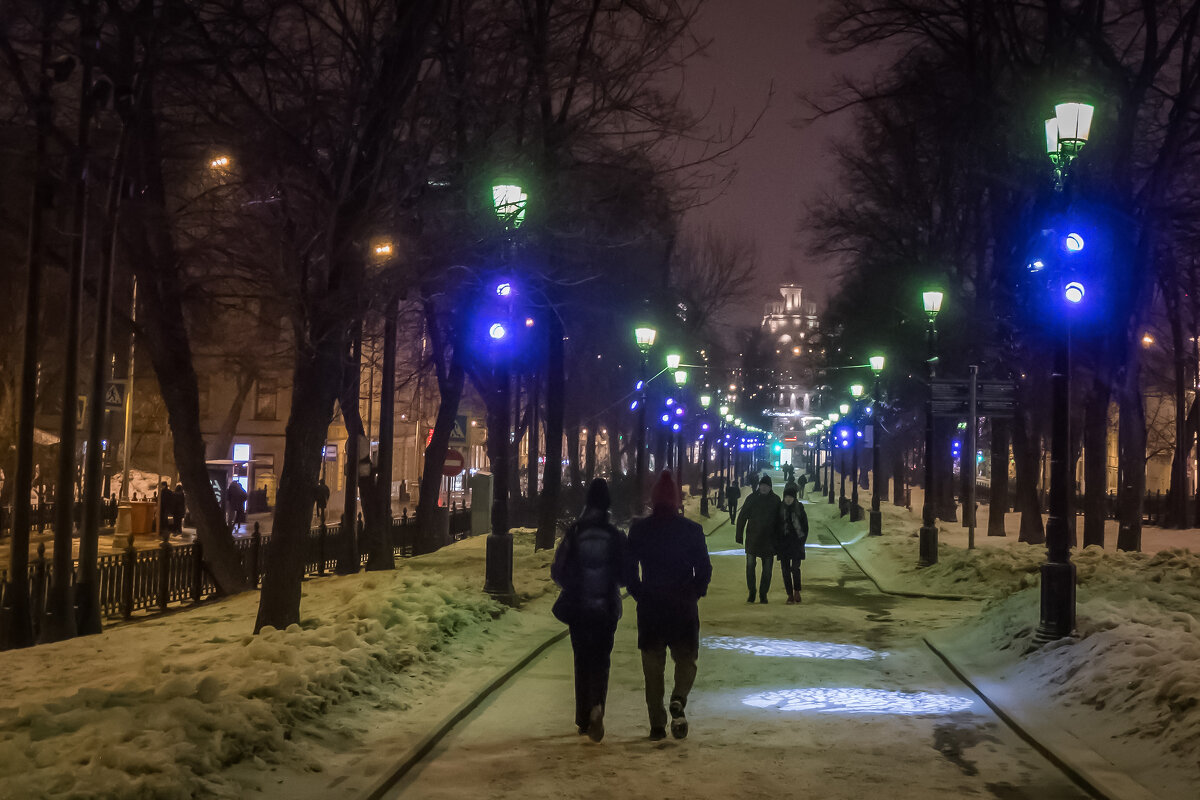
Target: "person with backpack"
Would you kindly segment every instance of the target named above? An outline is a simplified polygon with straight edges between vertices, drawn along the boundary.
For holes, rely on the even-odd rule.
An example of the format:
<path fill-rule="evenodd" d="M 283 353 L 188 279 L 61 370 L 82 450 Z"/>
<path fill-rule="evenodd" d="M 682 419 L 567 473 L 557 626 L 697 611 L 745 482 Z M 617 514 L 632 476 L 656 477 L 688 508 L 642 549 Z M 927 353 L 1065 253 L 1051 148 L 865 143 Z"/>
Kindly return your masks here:
<path fill-rule="evenodd" d="M 805 547 L 809 527 L 806 512 L 798 497 L 798 486 L 794 483 L 788 483 L 783 490 L 783 500 L 779 507 L 779 522 L 774 531 L 775 540 L 774 548 L 780 562 L 782 577 L 788 604 L 801 604 L 801 568 L 805 555 Z"/>
<path fill-rule="evenodd" d="M 604 717 L 614 636 L 622 610 L 620 589 L 624 581 L 627 542 L 625 534 L 609 522 L 611 500 L 607 482 L 597 477 L 588 487 L 584 510 L 578 519 L 568 530 L 559 544 L 551 570 L 551 578 L 563 589 L 552 610 L 557 619 L 568 624 L 574 659 L 575 699 L 575 721 L 579 734 L 586 735 L 595 743 L 604 738 Z"/>

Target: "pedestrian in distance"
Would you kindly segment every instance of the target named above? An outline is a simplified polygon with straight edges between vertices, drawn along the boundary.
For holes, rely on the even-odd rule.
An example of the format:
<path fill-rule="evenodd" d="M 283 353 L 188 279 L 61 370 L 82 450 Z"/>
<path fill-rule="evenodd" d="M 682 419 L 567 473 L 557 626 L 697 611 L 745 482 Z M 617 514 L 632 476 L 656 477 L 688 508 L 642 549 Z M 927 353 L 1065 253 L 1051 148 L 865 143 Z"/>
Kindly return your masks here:
<path fill-rule="evenodd" d="M 802 499 L 808 482 L 808 478 L 807 474 L 802 473 L 795 481 L 797 485 L 797 493 L 798 499 Z"/>
<path fill-rule="evenodd" d="M 237 480 L 232 479 L 226 491 L 227 513 L 227 523 L 235 532 L 238 525 L 245 522 L 245 504 L 247 497 L 246 491 Z"/>
<path fill-rule="evenodd" d="M 330 490 L 323 478 L 320 478 L 316 489 L 315 502 L 319 521 L 323 523 L 326 519 L 326 514 L 327 506 L 330 494 Z"/>
<path fill-rule="evenodd" d="M 174 496 L 167 481 L 163 480 L 159 485 L 156 494 L 157 504 L 157 526 L 156 531 L 160 537 L 169 534 L 169 526 Z"/>
<path fill-rule="evenodd" d="M 558 546 L 551 569 L 551 577 L 562 590 L 552 610 L 556 618 L 568 625 L 574 658 L 575 702 L 575 721 L 580 735 L 586 734 L 594 743 L 604 738 L 604 717 L 614 636 L 622 611 L 620 593 L 626 567 L 627 536 L 609 522 L 611 501 L 608 483 L 599 477 L 589 484 L 584 509 L 577 521 L 569 528 Z"/>
<path fill-rule="evenodd" d="M 803 506 L 798 497 L 799 488 L 796 483 L 788 483 L 783 490 L 783 498 L 779 510 L 779 521 L 775 530 L 775 549 L 780 563 L 783 583 L 787 597 L 787 604 L 797 604 L 801 602 L 801 568 L 805 555 L 805 546 L 809 528 L 807 516 Z"/>
<path fill-rule="evenodd" d="M 725 494 L 726 503 L 730 517 L 730 524 L 735 524 L 738 502 L 740 498 L 741 492 L 736 479 L 732 479 L 726 489 L 726 496 Z"/>
<path fill-rule="evenodd" d="M 756 569 L 758 561 L 762 562 L 761 580 L 757 587 L 757 595 L 760 603 L 765 604 L 770 586 L 774 560 L 774 549 L 775 531 L 779 521 L 780 498 L 772 490 L 772 482 L 769 476 L 764 474 L 758 483 L 757 491 L 748 496 L 737 519 L 736 542 L 740 544 L 745 543 L 748 596 L 747 603 L 754 603 L 756 593 Z"/>
<path fill-rule="evenodd" d="M 177 534 L 182 534 L 183 530 L 183 525 L 186 514 L 186 497 L 184 489 L 181 483 L 177 483 L 173 491 L 174 498 L 172 504 L 173 532 Z"/>
<path fill-rule="evenodd" d="M 664 470 L 651 490 L 652 514 L 636 521 L 630 527 L 626 582 L 637 604 L 638 647 L 641 652 L 651 741 L 665 739 L 668 710 L 664 709 L 666 656 L 669 649 L 674 666 L 674 681 L 669 704 L 671 734 L 676 739 L 686 738 L 690 729 L 685 713 L 689 694 L 696 678 L 700 628 L 698 600 L 706 595 L 712 572 L 703 531 L 700 525 L 683 517 L 678 511 L 681 499 L 680 490 L 669 470 Z"/>

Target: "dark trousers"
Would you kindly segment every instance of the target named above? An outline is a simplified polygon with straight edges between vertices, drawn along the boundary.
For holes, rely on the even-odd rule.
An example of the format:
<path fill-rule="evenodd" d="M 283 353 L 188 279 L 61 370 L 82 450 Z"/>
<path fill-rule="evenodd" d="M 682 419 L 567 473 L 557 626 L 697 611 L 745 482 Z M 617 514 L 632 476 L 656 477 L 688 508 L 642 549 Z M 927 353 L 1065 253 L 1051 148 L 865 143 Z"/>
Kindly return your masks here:
<path fill-rule="evenodd" d="M 597 705 L 605 706 L 606 702 L 610 668 L 610 657 L 613 646 L 616 626 L 605 621 L 597 624 L 579 624 L 570 626 L 570 636 L 574 657 L 575 701 L 575 720 L 577 726 L 584 727 L 588 726 L 590 710 Z"/>
<path fill-rule="evenodd" d="M 738 501 L 737 499 L 730 499 L 728 502 L 728 507 L 731 525 L 736 523 L 736 516 Z"/>
<path fill-rule="evenodd" d="M 770 587 L 773 567 L 774 557 L 769 555 L 760 557 L 747 554 L 746 565 L 746 574 L 748 590 L 752 599 L 756 589 L 756 563 L 760 558 L 763 563 L 761 578 L 757 588 L 760 601 L 765 599 Z"/>
<path fill-rule="evenodd" d="M 645 685 L 645 696 L 651 728 L 665 728 L 667 721 L 667 712 L 664 706 L 666 654 L 668 646 L 661 645 L 653 648 L 643 649 L 641 653 Z M 692 643 L 681 642 L 668 645 L 674 665 L 674 683 L 671 693 L 671 701 L 679 701 L 684 708 L 697 673 L 698 648 Z"/>
<path fill-rule="evenodd" d="M 783 584 L 786 592 L 789 596 L 794 592 L 799 592 L 801 589 L 801 567 L 803 563 L 803 559 L 791 558 L 780 556 L 780 561 Z"/>

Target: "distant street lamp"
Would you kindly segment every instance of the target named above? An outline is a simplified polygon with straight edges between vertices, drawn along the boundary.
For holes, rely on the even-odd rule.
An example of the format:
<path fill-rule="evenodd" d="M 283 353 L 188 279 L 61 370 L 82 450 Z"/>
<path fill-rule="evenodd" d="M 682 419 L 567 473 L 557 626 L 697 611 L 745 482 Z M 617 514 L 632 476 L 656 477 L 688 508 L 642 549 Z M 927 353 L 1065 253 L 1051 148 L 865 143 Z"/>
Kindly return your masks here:
<path fill-rule="evenodd" d="M 1068 304 L 1062 319 L 1063 328 L 1055 342 L 1051 383 L 1052 414 L 1049 507 L 1046 528 L 1047 561 L 1041 565 L 1041 609 L 1037 638 L 1048 641 L 1070 635 L 1075 628 L 1076 594 L 1076 569 L 1070 558 L 1071 497 L 1069 407 L 1070 385 L 1070 309 L 1084 299 L 1084 285 L 1078 281 L 1069 281 L 1061 291 Z M 1055 117 L 1046 121 L 1047 153 L 1053 166 L 1056 193 L 1062 193 L 1068 169 L 1088 140 L 1094 109 L 1089 103 L 1067 102 L 1055 105 Z M 1069 257 L 1083 249 L 1084 240 L 1073 232 L 1062 241 Z M 1055 275 L 1048 276 L 1054 289 L 1064 281 L 1064 270 L 1054 269 Z"/>
<path fill-rule="evenodd" d="M 676 353 L 670 353 L 665 356 L 667 370 L 676 370 L 680 365 L 682 358 L 680 354 Z"/>
<path fill-rule="evenodd" d="M 869 535 L 876 536 L 881 535 L 881 463 L 880 440 L 881 394 L 880 378 L 885 362 L 884 355 L 877 355 L 869 358 L 870 367 L 875 377 L 873 396 L 872 427 L 872 490 L 871 507 L 869 515 Z"/>
<path fill-rule="evenodd" d="M 638 405 L 635 468 L 636 489 L 634 515 L 640 514 L 644 506 L 645 478 L 647 464 L 646 441 L 646 423 L 647 395 L 646 386 L 648 379 L 648 355 L 655 342 L 657 333 L 654 327 L 643 325 L 634 329 L 635 341 L 642 357 L 638 383 L 639 395 Z"/>
<path fill-rule="evenodd" d="M 701 489 L 700 514 L 705 517 L 709 517 L 708 485 L 709 467 L 709 443 L 708 430 L 710 426 L 707 422 L 702 422 L 700 437 L 702 450 L 701 459 Z M 707 418 L 707 411 L 712 402 L 712 395 L 706 392 L 699 397 L 700 404 Z"/>
<path fill-rule="evenodd" d="M 943 294 L 939 289 L 922 292 L 923 307 L 927 316 L 927 375 L 929 384 L 926 408 L 925 437 L 924 494 L 922 512 L 922 525 L 919 531 L 919 566 L 928 566 L 938 563 L 938 529 L 935 522 L 933 498 L 934 490 L 934 462 L 935 456 L 934 421 L 932 400 L 933 382 L 936 372 L 936 318 L 941 309 Z"/>
<path fill-rule="evenodd" d="M 851 488 L 851 495 L 849 509 L 849 515 L 851 523 L 862 520 L 863 511 L 858 499 L 859 485 L 859 446 L 861 411 L 861 407 L 856 404 L 855 413 L 852 421 L 852 435 L 849 440 L 852 449 Z M 863 396 L 864 388 L 862 384 L 855 384 L 850 387 L 851 395 L 857 400 Z"/>
<path fill-rule="evenodd" d="M 834 426 L 842 416 L 837 412 L 833 412 L 828 415 L 828 420 L 830 423 L 830 429 L 828 439 L 828 457 L 829 469 L 827 477 L 828 503 L 831 504 L 835 503 L 835 495 L 833 474 L 834 472 L 834 453 L 835 445 L 834 440 L 836 433 Z"/>

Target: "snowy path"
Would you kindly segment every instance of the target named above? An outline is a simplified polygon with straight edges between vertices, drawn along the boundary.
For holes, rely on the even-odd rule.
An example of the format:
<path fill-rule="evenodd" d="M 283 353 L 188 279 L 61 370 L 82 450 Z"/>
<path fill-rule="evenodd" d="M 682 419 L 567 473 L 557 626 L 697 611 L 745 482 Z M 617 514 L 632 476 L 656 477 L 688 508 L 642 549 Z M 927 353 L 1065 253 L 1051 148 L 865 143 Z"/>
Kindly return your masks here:
<path fill-rule="evenodd" d="M 1004 726 L 920 643 L 920 635 L 975 613 L 976 604 L 898 598 L 880 594 L 819 525 L 833 507 L 809 505 L 813 523 L 802 607 L 785 606 L 778 574 L 774 576 L 770 605 L 745 604 L 744 559 L 738 555 L 730 524 L 719 526 L 708 539 L 716 570 L 709 596 L 701 603 L 702 646 L 699 677 L 689 703 L 690 737 L 683 741 L 649 742 L 632 602 L 628 601 L 614 651 L 605 740 L 596 746 L 574 732 L 570 648 L 566 641 L 553 647 L 453 731 L 387 798 L 660 798 L 856 798 L 881 795 L 898 798 L 1080 798 L 1086 796 Z"/>

